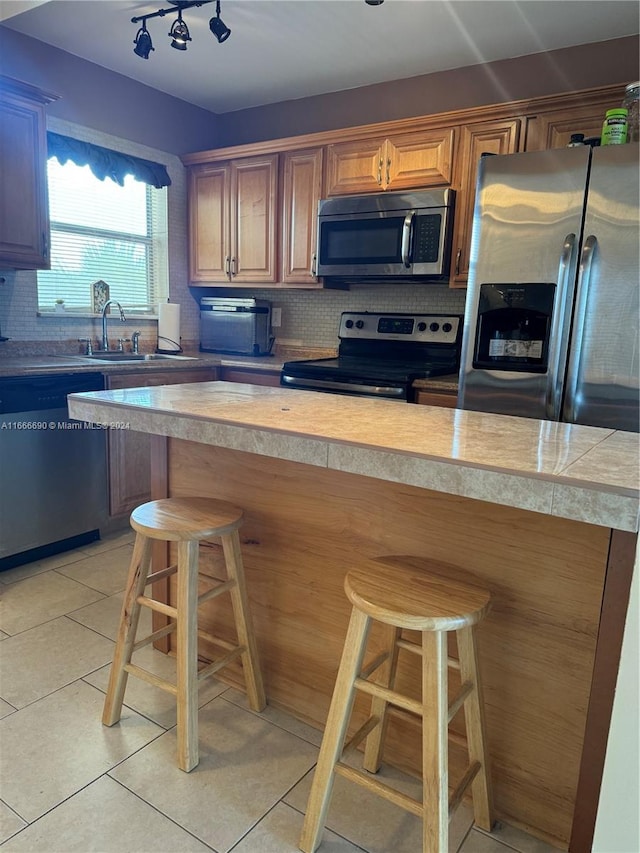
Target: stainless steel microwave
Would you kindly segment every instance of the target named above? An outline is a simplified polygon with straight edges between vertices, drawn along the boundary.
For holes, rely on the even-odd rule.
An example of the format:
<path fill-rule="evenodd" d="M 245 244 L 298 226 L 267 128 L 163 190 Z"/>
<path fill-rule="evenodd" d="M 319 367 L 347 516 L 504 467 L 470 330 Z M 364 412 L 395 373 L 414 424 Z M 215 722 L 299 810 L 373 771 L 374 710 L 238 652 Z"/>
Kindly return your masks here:
<path fill-rule="evenodd" d="M 319 201 L 318 220 L 317 274 L 327 279 L 374 281 L 378 280 L 403 279 L 442 281 L 448 278 L 450 261 L 455 191 L 448 189 L 338 197 Z"/>

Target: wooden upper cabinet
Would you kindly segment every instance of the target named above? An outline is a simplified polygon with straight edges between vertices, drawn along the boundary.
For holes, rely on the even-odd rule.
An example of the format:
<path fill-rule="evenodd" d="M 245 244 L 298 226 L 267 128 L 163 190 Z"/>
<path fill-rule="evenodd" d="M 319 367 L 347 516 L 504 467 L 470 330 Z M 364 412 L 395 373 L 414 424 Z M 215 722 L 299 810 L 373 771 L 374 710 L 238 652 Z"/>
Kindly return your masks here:
<path fill-rule="evenodd" d="M 566 147 L 573 133 L 582 133 L 586 137 L 600 137 L 606 110 L 618 106 L 610 97 L 600 99 L 568 108 L 539 114 L 531 119 L 528 124 L 526 146 L 526 150 L 531 151 Z"/>
<path fill-rule="evenodd" d="M 227 282 L 230 270 L 230 183 L 231 167 L 229 163 L 193 167 L 189 172 L 189 247 L 190 281 L 194 283 Z"/>
<path fill-rule="evenodd" d="M 471 237 L 475 199 L 475 193 L 479 160 L 483 153 L 496 154 L 514 153 L 518 150 L 521 132 L 521 119 L 484 122 L 460 128 L 460 139 L 457 164 L 455 227 L 454 231 L 452 267 L 450 281 L 451 287 L 465 287 L 467 283 Z"/>
<path fill-rule="evenodd" d="M 454 134 L 454 128 L 447 128 L 415 133 L 408 133 L 386 138 L 368 139 L 332 144 L 327 147 L 326 195 L 330 196 L 446 185 L 451 183 Z"/>
<path fill-rule="evenodd" d="M 243 158 L 227 162 L 192 167 L 189 174 L 190 260 L 190 281 L 195 284 L 224 283 L 234 285 L 275 282 L 277 278 L 277 182 L 278 154 L 259 157 Z"/>
<path fill-rule="evenodd" d="M 322 147 L 299 151 L 286 152 L 282 156 L 282 221 L 281 282 L 285 284 L 298 284 L 316 287 L 320 286 L 315 273 L 316 263 L 317 216 L 318 203 L 321 197 L 323 152 Z"/>
<path fill-rule="evenodd" d="M 277 192 L 278 154 L 232 161 L 231 242 L 231 283 L 272 283 L 277 281 Z"/>
<path fill-rule="evenodd" d="M 0 267 L 16 269 L 50 269 L 50 232 L 46 168 L 47 152 L 45 106 L 56 98 L 28 85 L 5 78 L 0 78 Z"/>

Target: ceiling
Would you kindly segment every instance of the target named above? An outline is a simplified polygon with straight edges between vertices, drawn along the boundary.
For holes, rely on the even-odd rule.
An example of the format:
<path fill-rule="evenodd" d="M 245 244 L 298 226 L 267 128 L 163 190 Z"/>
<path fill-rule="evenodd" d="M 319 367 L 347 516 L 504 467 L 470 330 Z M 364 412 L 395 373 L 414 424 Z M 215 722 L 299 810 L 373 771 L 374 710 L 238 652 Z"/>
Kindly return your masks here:
<path fill-rule="evenodd" d="M 637 0 L 423 0 L 387 0 L 380 6 L 369 6 L 362 0 L 221 0 L 221 16 L 233 34 L 220 45 L 209 30 L 208 21 L 215 13 L 215 2 L 183 12 L 192 40 L 186 52 L 171 49 L 167 34 L 176 14 L 150 20 L 147 24 L 155 49 L 145 61 L 132 53 L 137 26 L 129 19 L 172 5 L 131 0 L 52 0 L 48 2 L 0 1 L 0 21 L 8 27 L 213 112 L 220 113 L 519 56 L 639 33 L 639 6 Z"/>

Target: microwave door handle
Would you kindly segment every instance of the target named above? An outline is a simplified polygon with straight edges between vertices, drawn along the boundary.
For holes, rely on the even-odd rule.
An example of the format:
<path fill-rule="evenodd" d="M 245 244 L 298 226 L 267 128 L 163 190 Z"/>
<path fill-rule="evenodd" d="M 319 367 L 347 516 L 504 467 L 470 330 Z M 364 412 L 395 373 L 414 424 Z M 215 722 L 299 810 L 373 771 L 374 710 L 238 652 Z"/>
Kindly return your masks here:
<path fill-rule="evenodd" d="M 410 258 L 411 242 L 412 228 L 415 215 L 415 211 L 410 211 L 405 217 L 403 226 L 401 250 L 402 262 L 405 267 L 410 267 L 411 262 Z"/>

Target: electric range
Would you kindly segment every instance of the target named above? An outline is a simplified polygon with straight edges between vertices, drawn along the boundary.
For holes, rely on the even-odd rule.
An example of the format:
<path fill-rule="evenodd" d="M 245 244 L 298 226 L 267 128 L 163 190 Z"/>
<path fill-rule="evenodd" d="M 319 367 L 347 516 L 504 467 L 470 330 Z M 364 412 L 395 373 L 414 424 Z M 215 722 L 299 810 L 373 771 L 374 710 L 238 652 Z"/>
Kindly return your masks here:
<path fill-rule="evenodd" d="M 340 317 L 338 357 L 286 362 L 283 366 L 280 383 L 284 387 L 333 393 L 388 398 L 412 402 L 414 398 L 412 383 L 417 379 L 457 373 L 459 369 L 463 319 L 462 315 L 344 312 Z"/>

